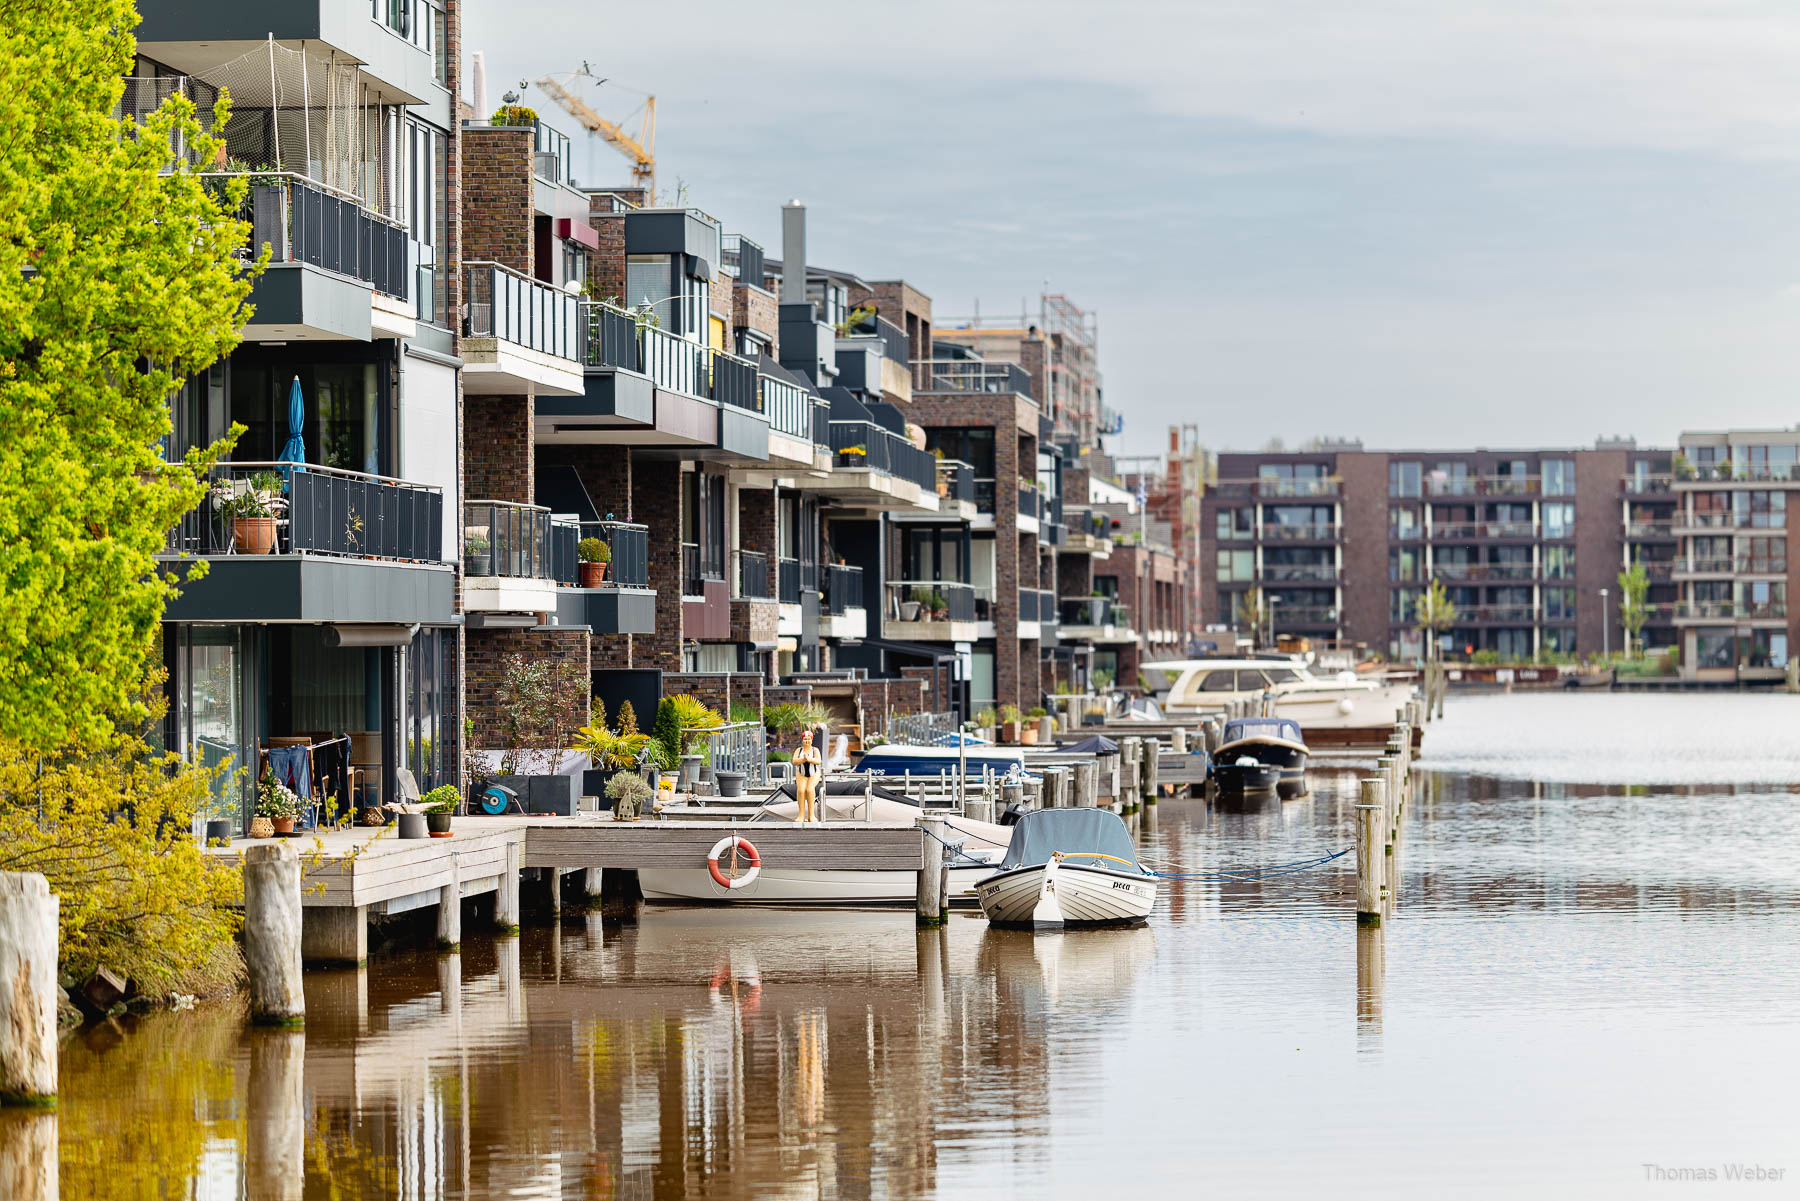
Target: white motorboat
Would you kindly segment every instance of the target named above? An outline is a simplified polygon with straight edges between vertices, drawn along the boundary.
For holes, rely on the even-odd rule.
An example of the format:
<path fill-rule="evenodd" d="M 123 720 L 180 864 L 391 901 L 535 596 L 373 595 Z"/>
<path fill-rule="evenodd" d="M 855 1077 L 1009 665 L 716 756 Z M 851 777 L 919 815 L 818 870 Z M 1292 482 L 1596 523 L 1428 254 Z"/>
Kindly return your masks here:
<path fill-rule="evenodd" d="M 1329 679 L 1313 675 L 1304 663 L 1287 656 L 1267 658 L 1211 658 L 1145 663 L 1140 670 L 1150 683 L 1165 714 L 1174 719 L 1217 710 L 1232 702 L 1258 699 L 1269 693 L 1275 702 L 1274 716 L 1291 719 L 1307 730 L 1349 729 L 1393 726 L 1397 713 L 1415 695 L 1412 684 L 1363 679 L 1348 671 Z"/>
<path fill-rule="evenodd" d="M 1138 862 L 1128 829 L 1116 814 L 1100 808 L 1035 810 L 1021 817 L 998 869 L 975 885 L 979 902 L 991 923 L 1041 928 L 1143 922 L 1155 904 L 1158 878 Z"/>
<path fill-rule="evenodd" d="M 719 903 L 741 905 L 865 905 L 914 904 L 917 893 L 917 872 L 898 870 L 825 870 L 784 868 L 777 863 L 763 863 L 754 880 L 741 888 L 726 888 L 717 883 L 704 862 L 692 868 L 639 869 L 640 888 L 646 901 Z M 947 822 L 949 839 L 961 841 L 960 851 L 950 859 L 949 893 L 952 904 L 974 904 L 976 882 L 994 872 L 1016 828 L 951 816 Z M 829 823 L 885 822 L 914 822 L 921 812 L 918 806 L 879 797 L 867 798 L 860 795 L 819 798 Z M 754 842 L 756 824 L 797 819 L 797 803 L 788 801 L 766 804 L 745 820 L 745 834 Z"/>

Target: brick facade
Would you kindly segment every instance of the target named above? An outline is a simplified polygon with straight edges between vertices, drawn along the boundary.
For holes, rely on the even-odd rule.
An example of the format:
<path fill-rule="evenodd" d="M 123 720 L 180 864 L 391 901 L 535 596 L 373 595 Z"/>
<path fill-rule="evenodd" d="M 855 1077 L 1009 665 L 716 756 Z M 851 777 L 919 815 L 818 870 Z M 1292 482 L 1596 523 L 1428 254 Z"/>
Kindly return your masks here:
<path fill-rule="evenodd" d="M 503 663 L 514 653 L 555 662 L 571 661 L 579 663 L 586 679 L 592 668 L 588 632 L 584 629 L 539 628 L 535 629 L 471 629 L 466 634 L 465 670 L 468 704 L 465 711 L 473 723 L 473 746 L 485 749 L 501 749 L 502 744 L 498 726 L 499 714 L 495 697 L 503 679 Z"/>
<path fill-rule="evenodd" d="M 641 457 L 632 470 L 632 519 L 648 527 L 650 587 L 656 590 L 656 630 L 654 634 L 634 636 L 634 664 L 641 668 L 656 668 L 668 673 L 680 673 L 682 666 L 683 623 L 680 542 L 682 490 L 681 463 L 675 459 Z"/>
<path fill-rule="evenodd" d="M 463 258 L 469 261 L 493 261 L 527 275 L 533 275 L 534 244 L 533 167 L 533 130 L 528 127 L 471 127 L 462 131 L 463 143 Z"/>
<path fill-rule="evenodd" d="M 464 396 L 465 494 L 466 500 L 498 500 L 526 504 L 534 503 L 535 481 L 530 397 L 514 396 Z"/>

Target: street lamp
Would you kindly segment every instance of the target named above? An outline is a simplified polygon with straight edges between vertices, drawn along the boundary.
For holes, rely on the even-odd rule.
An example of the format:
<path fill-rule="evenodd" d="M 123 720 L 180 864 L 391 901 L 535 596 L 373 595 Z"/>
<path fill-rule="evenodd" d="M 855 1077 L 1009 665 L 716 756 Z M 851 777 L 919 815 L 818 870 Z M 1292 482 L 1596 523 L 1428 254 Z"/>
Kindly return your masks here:
<path fill-rule="evenodd" d="M 1610 615 L 1608 609 L 1609 590 L 1602 587 L 1599 591 L 1602 610 L 1603 661 L 1610 658 Z"/>

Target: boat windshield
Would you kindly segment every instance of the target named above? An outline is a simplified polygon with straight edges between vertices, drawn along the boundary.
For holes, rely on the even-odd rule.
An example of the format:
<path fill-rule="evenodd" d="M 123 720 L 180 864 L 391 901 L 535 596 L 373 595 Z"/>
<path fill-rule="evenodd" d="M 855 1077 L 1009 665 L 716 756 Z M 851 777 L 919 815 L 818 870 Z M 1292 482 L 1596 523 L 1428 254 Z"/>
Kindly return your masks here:
<path fill-rule="evenodd" d="M 1304 742 L 1298 723 L 1291 719 L 1272 717 L 1233 718 L 1225 724 L 1221 737 L 1222 743 L 1230 743 L 1244 738 L 1271 737 L 1299 743 Z"/>
<path fill-rule="evenodd" d="M 1141 869 L 1129 831 L 1122 819 L 1110 811 L 1092 808 L 1071 808 L 1029 811 L 1014 828 L 1007 852 L 998 871 L 1047 863 L 1053 853 L 1093 853 L 1109 856 L 1123 863 L 1101 858 L 1090 861 L 1095 865 L 1120 870 Z"/>

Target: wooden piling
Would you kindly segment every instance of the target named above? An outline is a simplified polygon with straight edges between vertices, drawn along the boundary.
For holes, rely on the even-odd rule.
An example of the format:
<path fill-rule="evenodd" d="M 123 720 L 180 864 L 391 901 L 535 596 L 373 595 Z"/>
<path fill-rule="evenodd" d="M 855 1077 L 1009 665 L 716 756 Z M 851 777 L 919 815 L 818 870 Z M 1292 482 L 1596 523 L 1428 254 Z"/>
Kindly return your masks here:
<path fill-rule="evenodd" d="M 0 996 L 0 1105 L 51 1106 L 56 1102 L 58 1062 L 57 1053 L 58 899 L 49 889 L 46 878 L 40 873 L 0 873 Z"/>
<path fill-rule="evenodd" d="M 587 904 L 591 908 L 601 905 L 603 888 L 603 877 L 604 869 L 600 867 L 589 867 L 583 870 L 584 880 L 584 892 Z"/>
<path fill-rule="evenodd" d="M 918 874 L 916 894 L 917 924 L 930 926 L 941 925 L 947 915 L 947 864 L 944 853 L 945 821 L 938 814 L 922 814 L 918 820 L 922 833 L 923 852 L 921 869 Z"/>
<path fill-rule="evenodd" d="M 1206 751 L 1210 754 L 1215 753 L 1221 744 L 1222 732 L 1222 723 L 1216 718 L 1210 718 L 1203 724 L 1203 744 Z"/>
<path fill-rule="evenodd" d="M 1098 802 L 1099 765 L 1097 759 L 1076 763 L 1073 767 L 1073 805 L 1077 807 L 1095 807 Z"/>
<path fill-rule="evenodd" d="M 442 885 L 438 904 L 436 937 L 438 948 L 443 951 L 454 952 L 460 948 L 462 929 L 462 903 L 458 855 L 450 856 L 449 879 Z"/>
<path fill-rule="evenodd" d="M 515 842 L 508 842 L 505 849 L 504 865 L 498 880 L 494 905 L 494 925 L 502 932 L 518 932 L 520 917 L 520 878 L 522 863 L 522 845 Z"/>
<path fill-rule="evenodd" d="M 1171 732 L 1171 752 L 1177 754 L 1188 754 L 1188 731 L 1182 727 L 1175 727 Z"/>
<path fill-rule="evenodd" d="M 246 1196 L 264 1201 L 301 1201 L 306 1173 L 305 1139 L 310 1113 L 305 1085 L 305 1034 L 297 1030 L 270 1030 L 257 1032 L 250 1040 L 244 1109 Z"/>
<path fill-rule="evenodd" d="M 304 1023 L 305 1003 L 302 979 L 302 915 L 299 853 L 290 842 L 254 845 L 245 851 L 243 873 L 245 900 L 243 936 L 251 1021 L 259 1025 L 294 1026 Z"/>
<path fill-rule="evenodd" d="M 1379 826 L 1384 810 L 1382 792 L 1385 786 L 1383 781 L 1371 778 L 1361 781 L 1362 803 L 1355 807 L 1355 825 L 1357 876 L 1357 921 L 1359 926 L 1380 926 L 1382 919 L 1383 872 L 1385 860 L 1383 840 Z"/>
<path fill-rule="evenodd" d="M 1376 764 L 1376 773 L 1383 782 L 1383 812 L 1382 833 L 1384 842 L 1391 841 L 1391 834 L 1396 821 L 1395 783 L 1396 777 L 1396 758 L 1391 752 L 1378 758 Z"/>
<path fill-rule="evenodd" d="M 1152 805 L 1157 803 L 1159 792 L 1159 780 L 1161 747 L 1159 742 L 1153 739 L 1148 741 L 1144 763 L 1143 783 L 1143 804 Z"/>

